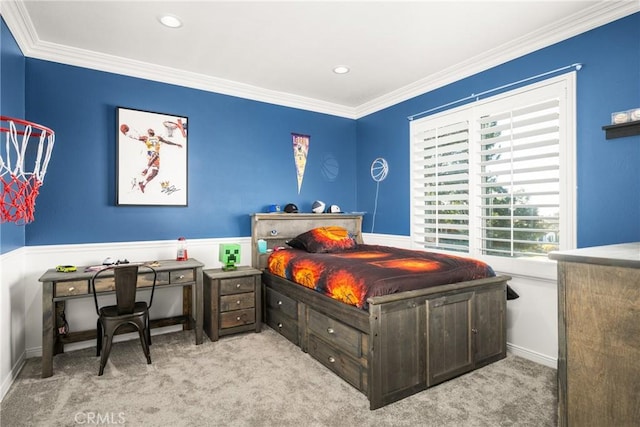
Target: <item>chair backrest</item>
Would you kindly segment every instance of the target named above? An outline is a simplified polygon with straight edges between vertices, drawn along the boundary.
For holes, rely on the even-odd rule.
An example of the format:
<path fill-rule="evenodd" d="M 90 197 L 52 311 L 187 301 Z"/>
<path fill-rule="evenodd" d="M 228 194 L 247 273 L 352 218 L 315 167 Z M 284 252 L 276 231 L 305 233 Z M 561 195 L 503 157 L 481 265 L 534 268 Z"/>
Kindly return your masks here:
<path fill-rule="evenodd" d="M 136 300 L 137 285 L 139 270 L 139 265 L 130 264 L 110 266 L 100 270 L 94 274 L 91 280 L 91 288 L 94 296 L 94 300 L 96 308 L 96 311 L 99 315 L 99 308 L 97 298 L 97 293 L 95 283 L 99 276 L 105 275 L 106 272 L 113 270 L 115 289 L 117 311 L 118 315 L 133 313 Z M 153 274 L 153 280 L 151 288 L 151 295 L 148 306 L 152 304 L 157 276 L 156 270 L 151 267 L 142 265 L 141 267 L 149 269 Z"/>
<path fill-rule="evenodd" d="M 127 265 L 120 267 L 114 268 L 114 274 L 117 310 L 118 315 L 127 314 L 132 314 L 134 310 L 136 296 L 138 273 L 138 265 Z"/>

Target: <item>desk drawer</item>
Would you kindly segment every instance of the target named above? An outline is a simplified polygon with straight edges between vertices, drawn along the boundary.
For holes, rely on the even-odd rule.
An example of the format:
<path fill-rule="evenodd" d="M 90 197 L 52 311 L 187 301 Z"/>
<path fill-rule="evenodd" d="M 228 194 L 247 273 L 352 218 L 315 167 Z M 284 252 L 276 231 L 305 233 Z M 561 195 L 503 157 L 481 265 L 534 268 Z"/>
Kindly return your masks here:
<path fill-rule="evenodd" d="M 81 280 L 77 281 L 73 281 L 55 282 L 54 297 L 58 297 L 78 295 L 83 295 L 89 293 L 89 288 L 87 280 Z"/>
<path fill-rule="evenodd" d="M 358 358 L 362 356 L 362 334 L 357 330 L 341 323 L 312 309 L 308 309 L 308 327 L 309 331 L 314 333 L 323 339 L 346 353 Z"/>
<path fill-rule="evenodd" d="M 195 281 L 194 274 L 194 269 L 186 269 L 184 270 L 178 270 L 170 272 L 170 283 L 173 284 L 191 282 Z"/>
<path fill-rule="evenodd" d="M 139 288 L 150 287 L 153 283 L 153 273 L 147 271 L 149 270 L 142 267 L 138 270 L 142 272 L 138 275 L 137 286 Z M 169 283 L 169 272 L 158 272 L 156 279 L 156 286 L 165 285 Z"/>
<path fill-rule="evenodd" d="M 95 285 L 97 293 L 115 291 L 115 284 L 113 275 L 108 273 L 104 273 L 104 277 L 98 277 L 95 281 Z M 141 267 L 138 275 L 137 286 L 139 288 L 151 287 L 153 283 L 153 273 Z M 158 272 L 156 279 L 156 286 L 165 285 L 169 283 L 169 272 Z M 92 291 L 89 286 L 89 293 L 93 292 Z"/>
<path fill-rule="evenodd" d="M 252 308 L 255 306 L 255 295 L 254 291 L 249 293 L 238 294 L 222 296 L 220 298 L 220 311 L 223 312 Z"/>
<path fill-rule="evenodd" d="M 255 323 L 255 309 L 246 309 L 242 310 L 238 310 L 229 312 L 221 313 L 220 316 L 220 325 L 221 329 L 230 328 L 238 326 L 253 324 Z"/>
<path fill-rule="evenodd" d="M 253 292 L 255 291 L 255 280 L 254 276 L 243 276 L 245 277 L 230 278 L 220 279 L 220 295 L 226 295 L 242 293 Z"/>

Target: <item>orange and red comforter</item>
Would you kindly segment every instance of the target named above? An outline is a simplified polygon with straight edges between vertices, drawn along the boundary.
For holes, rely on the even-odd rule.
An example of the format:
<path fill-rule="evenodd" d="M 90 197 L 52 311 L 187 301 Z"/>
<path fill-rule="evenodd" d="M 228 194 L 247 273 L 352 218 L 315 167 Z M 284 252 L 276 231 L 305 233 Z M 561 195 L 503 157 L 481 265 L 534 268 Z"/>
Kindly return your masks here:
<path fill-rule="evenodd" d="M 367 310 L 367 298 L 377 296 L 447 284 L 496 276 L 491 267 L 479 260 L 437 253 L 409 250 L 393 247 L 361 244 L 354 249 L 331 253 L 311 253 L 298 249 L 284 249 L 273 252 L 268 259 L 268 272 L 284 278 L 348 304 Z"/>

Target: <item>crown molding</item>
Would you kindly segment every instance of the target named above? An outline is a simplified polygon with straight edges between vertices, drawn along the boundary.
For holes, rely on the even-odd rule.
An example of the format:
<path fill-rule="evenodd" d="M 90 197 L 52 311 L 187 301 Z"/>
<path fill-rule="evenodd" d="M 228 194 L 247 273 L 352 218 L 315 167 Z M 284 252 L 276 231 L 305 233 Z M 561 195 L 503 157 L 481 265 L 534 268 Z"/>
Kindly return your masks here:
<path fill-rule="evenodd" d="M 468 59 L 463 62 L 426 77 L 368 102 L 357 107 L 355 115 L 358 118 L 374 113 L 407 100 L 476 74 L 538 50 L 640 11 L 640 4 L 637 0 L 613 1 L 606 0 L 560 21 L 541 28 L 527 35 L 513 40 L 508 43 Z"/>
<path fill-rule="evenodd" d="M 23 0 L 11 1 L 2 0 L 0 12 L 21 50 L 26 57 L 44 60 L 106 72 L 151 80 L 186 87 L 288 107 L 348 118 L 355 119 L 355 108 L 301 96 L 267 89 L 223 79 L 144 62 L 48 42 L 40 40 L 28 14 Z"/>
<path fill-rule="evenodd" d="M 356 107 L 351 107 L 282 92 L 275 91 L 237 82 L 119 57 L 42 41 L 38 37 L 22 0 L 10 1 L 2 0 L 0 12 L 24 55 L 28 57 L 171 84 L 267 103 L 353 119 L 357 119 L 470 76 L 629 15 L 640 11 L 640 4 L 637 0 L 609 1 L 605 0 L 570 17 L 541 28 L 534 32 L 441 71 L 424 78 Z"/>

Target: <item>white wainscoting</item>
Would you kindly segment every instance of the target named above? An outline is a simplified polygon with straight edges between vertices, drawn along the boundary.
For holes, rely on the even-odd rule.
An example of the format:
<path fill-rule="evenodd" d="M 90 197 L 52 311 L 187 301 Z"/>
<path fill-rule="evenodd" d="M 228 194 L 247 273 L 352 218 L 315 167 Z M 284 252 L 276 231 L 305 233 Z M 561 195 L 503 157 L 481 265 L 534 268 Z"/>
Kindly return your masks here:
<path fill-rule="evenodd" d="M 26 336 L 25 331 L 25 288 L 22 281 L 22 274 L 24 267 L 24 261 L 25 247 L 5 254 L 0 257 L 0 402 L 4 397 L 24 364 L 26 358 L 25 343 Z"/>

